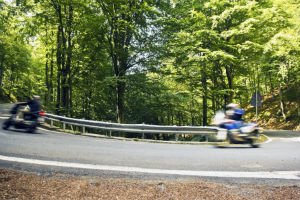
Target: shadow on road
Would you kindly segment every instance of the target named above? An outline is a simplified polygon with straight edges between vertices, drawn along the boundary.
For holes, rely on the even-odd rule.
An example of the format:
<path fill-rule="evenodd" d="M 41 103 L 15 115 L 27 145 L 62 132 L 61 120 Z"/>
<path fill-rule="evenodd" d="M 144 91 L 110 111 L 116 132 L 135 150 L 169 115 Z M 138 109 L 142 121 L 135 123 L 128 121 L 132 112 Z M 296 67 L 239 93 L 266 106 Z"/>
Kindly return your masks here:
<path fill-rule="evenodd" d="M 0 121 L 0 131 L 4 133 L 4 132 L 6 133 L 10 133 L 10 134 L 14 133 L 18 133 L 31 134 L 43 134 L 38 130 L 37 130 L 34 132 L 33 133 L 31 132 L 26 131 L 26 129 L 17 129 L 13 127 L 8 128 L 10 129 L 4 130 L 2 127 L 3 121 Z"/>
<path fill-rule="evenodd" d="M 214 146 L 214 148 L 221 149 L 247 149 L 251 148 L 255 149 L 255 148 L 249 145 L 245 144 L 246 145 L 240 144 L 242 145 L 226 145 Z M 261 145 L 260 147 L 256 147 L 256 149 L 259 148 L 261 148 Z"/>

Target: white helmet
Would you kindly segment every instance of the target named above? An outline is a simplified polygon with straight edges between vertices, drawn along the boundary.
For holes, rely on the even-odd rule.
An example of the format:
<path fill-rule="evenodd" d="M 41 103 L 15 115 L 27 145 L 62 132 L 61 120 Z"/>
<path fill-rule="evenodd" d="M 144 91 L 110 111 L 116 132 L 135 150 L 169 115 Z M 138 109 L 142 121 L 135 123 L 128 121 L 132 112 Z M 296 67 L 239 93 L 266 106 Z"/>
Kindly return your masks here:
<path fill-rule="evenodd" d="M 225 106 L 227 107 L 225 108 L 230 109 L 235 109 L 239 107 L 239 105 L 234 103 L 231 103 Z"/>
<path fill-rule="evenodd" d="M 33 99 L 38 100 L 40 100 L 40 96 L 36 95 L 35 96 L 34 94 Z"/>

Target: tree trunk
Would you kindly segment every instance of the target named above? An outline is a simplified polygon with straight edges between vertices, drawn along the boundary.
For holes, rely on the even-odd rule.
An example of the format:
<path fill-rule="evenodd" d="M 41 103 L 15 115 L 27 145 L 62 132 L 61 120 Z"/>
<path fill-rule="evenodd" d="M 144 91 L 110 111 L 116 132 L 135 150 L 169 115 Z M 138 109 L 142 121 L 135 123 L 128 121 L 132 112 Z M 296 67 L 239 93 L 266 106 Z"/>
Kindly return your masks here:
<path fill-rule="evenodd" d="M 225 103 L 227 104 L 233 101 L 233 79 L 232 66 L 230 65 L 228 66 L 227 64 L 225 67 L 226 71 L 226 75 L 228 83 L 229 94 L 227 95 L 228 97 L 227 101 Z"/>
<path fill-rule="evenodd" d="M 171 125 L 171 111 L 170 106 L 167 111 L 167 124 L 170 125 Z"/>
<path fill-rule="evenodd" d="M 50 101 L 49 100 L 50 94 L 50 90 L 49 75 L 49 54 L 47 51 L 46 56 L 45 71 L 45 79 L 47 91 L 46 90 L 45 100 L 45 104 L 48 105 Z"/>
<path fill-rule="evenodd" d="M 48 106 L 50 102 L 50 85 L 49 68 L 49 60 L 51 59 L 51 55 L 49 55 L 49 51 L 47 47 L 48 45 L 48 43 L 47 40 L 45 44 L 46 48 L 46 54 L 45 71 L 45 83 L 47 90 L 45 93 L 45 100 L 44 98 L 46 106 Z M 45 23 L 46 31 L 46 36 L 44 37 L 48 38 L 48 33 L 47 20 Z"/>
<path fill-rule="evenodd" d="M 68 8 L 67 25 L 66 29 L 67 35 L 67 41 L 66 39 L 67 44 L 65 45 L 66 47 L 66 57 L 65 76 L 63 79 L 66 81 L 64 85 L 63 86 L 63 101 L 66 112 L 65 110 L 65 112 L 69 117 L 71 110 L 70 112 L 71 96 L 71 85 L 72 83 L 70 74 L 71 74 L 72 54 L 72 31 L 73 15 L 73 11 L 72 2 L 69 3 Z"/>
<path fill-rule="evenodd" d="M 73 88 L 72 83 L 72 79 L 70 76 L 68 80 L 69 89 L 69 93 L 68 98 L 69 96 L 68 102 L 69 100 L 68 105 L 69 105 L 68 110 L 69 111 L 68 114 L 71 118 L 73 115 L 73 107 L 72 98 L 73 100 L 72 94 L 73 94 L 72 90 Z"/>
<path fill-rule="evenodd" d="M 2 65 L 0 68 L 0 85 L 2 89 L 3 81 L 3 74 L 4 76 L 3 70 L 4 72 Z"/>
<path fill-rule="evenodd" d="M 215 91 L 219 90 L 218 86 L 219 86 L 218 82 L 219 72 L 218 73 L 219 69 L 219 66 L 218 61 L 214 61 L 213 71 L 211 79 L 213 84 L 213 86 L 212 91 L 213 89 L 212 96 L 212 109 L 214 113 L 216 111 L 218 106 L 219 106 L 217 101 L 218 97 L 214 91 Z"/>
<path fill-rule="evenodd" d="M 268 73 L 270 85 L 270 91 L 269 91 L 272 95 L 273 98 L 274 96 L 274 89 L 272 77 L 273 77 L 271 72 Z"/>
<path fill-rule="evenodd" d="M 57 38 L 57 49 L 56 53 L 57 71 L 57 83 L 56 100 L 56 114 L 60 115 L 61 98 L 61 60 L 61 44 L 60 31 L 60 27 L 58 27 Z"/>
<path fill-rule="evenodd" d="M 195 119 L 194 106 L 195 106 L 194 103 L 194 97 L 192 94 L 191 106 L 190 110 L 191 118 L 191 123 L 193 127 L 195 124 Z"/>
<path fill-rule="evenodd" d="M 54 102 L 54 90 L 53 83 L 54 67 L 54 57 L 53 59 L 54 53 L 54 49 L 52 49 L 51 52 L 50 70 L 49 85 L 49 91 L 50 89 L 49 96 L 49 100 L 50 102 Z"/>
<path fill-rule="evenodd" d="M 2 55 L 0 67 L 0 83 L 1 89 L 3 84 L 4 70 L 4 55 Z"/>
<path fill-rule="evenodd" d="M 125 87 L 125 83 L 119 80 L 117 80 L 116 92 L 117 98 L 116 96 L 117 100 L 117 122 L 120 123 L 124 121 L 124 101 Z"/>
<path fill-rule="evenodd" d="M 201 81 L 203 89 L 202 100 L 202 125 L 205 126 L 207 125 L 207 120 L 208 118 L 207 113 L 208 115 L 208 110 L 207 105 L 208 107 L 207 100 L 208 93 L 207 82 L 206 66 L 207 65 L 203 64 L 201 72 Z"/>
<path fill-rule="evenodd" d="M 72 34 L 73 12 L 72 1 L 69 1 L 67 5 L 63 5 L 64 15 L 62 12 L 62 6 L 56 0 L 52 0 L 53 5 L 56 11 L 58 19 L 57 47 L 57 64 L 58 68 L 57 73 L 57 104 L 56 108 L 58 113 L 61 106 L 65 115 L 70 115 L 71 87 L 72 82 L 70 79 L 72 55 Z M 66 18 L 64 23 L 63 17 Z"/>
<path fill-rule="evenodd" d="M 120 123 L 124 121 L 124 99 L 126 84 L 124 81 L 124 77 L 126 76 L 126 71 L 132 66 L 129 63 L 129 49 L 131 45 L 131 41 L 133 33 L 132 26 L 126 26 L 124 29 L 123 21 L 129 24 L 133 24 L 136 19 L 137 15 L 139 15 L 133 7 L 134 5 L 132 1 L 121 3 L 123 4 L 116 3 L 112 3 L 109 8 L 104 2 L 99 1 L 101 7 L 104 14 L 107 18 L 107 20 L 109 27 L 108 41 L 109 43 L 109 50 L 112 62 L 112 66 L 114 71 L 114 75 L 116 79 L 115 92 L 116 90 L 116 120 Z M 128 12 L 124 13 L 120 15 L 118 11 L 122 10 L 122 5 L 128 6 Z"/>
<path fill-rule="evenodd" d="M 283 98 L 282 89 L 281 83 L 280 82 L 279 91 L 280 103 L 280 107 L 283 119 L 286 121 L 285 106 Z"/>

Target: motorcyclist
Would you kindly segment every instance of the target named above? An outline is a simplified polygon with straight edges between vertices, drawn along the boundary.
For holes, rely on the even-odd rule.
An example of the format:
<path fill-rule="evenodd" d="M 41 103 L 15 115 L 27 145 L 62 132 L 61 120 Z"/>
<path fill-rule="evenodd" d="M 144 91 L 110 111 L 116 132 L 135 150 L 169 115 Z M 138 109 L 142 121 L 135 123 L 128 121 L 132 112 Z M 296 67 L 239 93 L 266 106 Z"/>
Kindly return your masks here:
<path fill-rule="evenodd" d="M 38 123 L 38 120 L 41 109 L 40 98 L 39 96 L 33 96 L 33 98 L 28 100 L 27 102 L 22 102 L 16 103 L 13 107 L 10 112 L 12 115 L 4 122 L 2 127 L 3 129 L 7 129 L 12 125 L 16 123 L 17 125 L 18 123 L 18 127 L 22 127 L 23 125 L 27 128 L 30 128 L 31 131 L 34 131 L 35 128 Z M 26 123 L 21 126 L 20 124 L 22 124 L 22 120 L 17 120 L 19 119 L 30 120 L 34 122 L 33 125 L 34 126 L 30 125 L 32 127 L 27 127 L 30 126 Z"/>
<path fill-rule="evenodd" d="M 41 112 L 40 96 L 35 95 L 34 97 L 33 95 L 33 98 L 27 102 L 28 105 L 30 109 L 30 113 L 32 114 L 32 118 L 33 120 L 37 120 L 39 115 L 40 110 Z"/>
<path fill-rule="evenodd" d="M 30 112 L 36 114 L 34 113 L 38 113 L 41 109 L 40 98 L 41 97 L 36 95 L 32 97 L 34 98 L 28 101 L 28 105 L 30 109 Z"/>
<path fill-rule="evenodd" d="M 244 113 L 244 110 L 240 108 L 239 109 L 239 105 L 234 103 L 229 103 L 231 104 L 226 105 L 225 117 L 226 117 L 225 123 L 222 124 L 222 128 L 224 128 L 228 130 L 236 129 L 240 129 L 243 124 L 243 120 L 242 117 Z"/>

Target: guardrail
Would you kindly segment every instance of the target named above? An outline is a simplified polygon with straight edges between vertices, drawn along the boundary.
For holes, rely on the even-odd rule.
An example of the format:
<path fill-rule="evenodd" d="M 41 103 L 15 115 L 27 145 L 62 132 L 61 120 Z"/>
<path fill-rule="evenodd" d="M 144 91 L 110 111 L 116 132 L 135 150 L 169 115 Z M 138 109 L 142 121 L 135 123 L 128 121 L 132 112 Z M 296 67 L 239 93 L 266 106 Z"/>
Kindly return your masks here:
<path fill-rule="evenodd" d="M 0 104 L 0 115 L 8 115 L 9 113 L 9 112 L 13 106 L 14 104 L 7 103 L 5 104 Z"/>
<path fill-rule="evenodd" d="M 224 135 L 224 129 L 216 127 L 208 126 L 166 126 L 158 125 L 136 124 L 123 124 L 107 122 L 89 120 L 81 119 L 70 118 L 62 116 L 50 114 L 45 114 L 46 119 L 50 121 L 50 126 L 53 126 L 53 121 L 61 122 L 64 130 L 66 128 L 66 124 L 71 125 L 82 127 L 82 132 L 85 133 L 85 128 L 89 128 L 100 129 L 110 131 L 111 136 L 111 131 L 128 132 L 141 133 L 143 139 L 145 133 L 156 134 L 154 133 L 177 134 L 181 134 L 204 135 L 209 135 L 213 134 L 220 135 Z"/>

